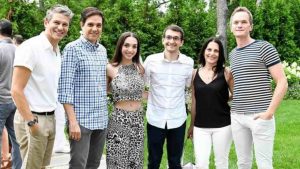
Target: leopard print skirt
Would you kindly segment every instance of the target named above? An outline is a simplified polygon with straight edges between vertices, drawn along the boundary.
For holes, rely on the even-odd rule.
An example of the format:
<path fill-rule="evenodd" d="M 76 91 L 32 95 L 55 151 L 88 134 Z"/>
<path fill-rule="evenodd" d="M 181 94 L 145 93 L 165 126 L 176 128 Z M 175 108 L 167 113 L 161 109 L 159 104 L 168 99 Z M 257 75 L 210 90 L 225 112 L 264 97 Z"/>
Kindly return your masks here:
<path fill-rule="evenodd" d="M 108 126 L 107 143 L 106 141 L 107 150 L 107 154 L 106 158 L 107 162 L 107 169 L 143 169 L 143 164 L 144 142 L 144 115 L 142 110 L 131 112 L 116 108 L 115 108 L 111 115 Z"/>

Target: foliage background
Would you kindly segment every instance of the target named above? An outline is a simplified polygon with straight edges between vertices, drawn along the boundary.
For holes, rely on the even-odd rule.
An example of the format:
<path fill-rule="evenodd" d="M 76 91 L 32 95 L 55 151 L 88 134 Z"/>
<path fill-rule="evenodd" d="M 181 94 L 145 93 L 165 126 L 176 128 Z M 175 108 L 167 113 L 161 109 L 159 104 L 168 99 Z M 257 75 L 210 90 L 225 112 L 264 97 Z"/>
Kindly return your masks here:
<path fill-rule="evenodd" d="M 153 53 L 162 51 L 161 36 L 164 28 L 168 25 L 174 23 L 182 27 L 185 31 L 185 44 L 181 51 L 186 54 L 197 60 L 197 55 L 204 41 L 208 38 L 215 35 L 217 31 L 216 16 L 216 1 L 212 0 L 209 10 L 205 10 L 206 3 L 202 0 L 169 0 L 169 6 L 166 12 L 161 12 L 159 7 L 163 1 L 157 0 L 40 0 L 35 3 L 29 3 L 25 0 L 0 0 L 0 18 L 7 18 L 13 22 L 14 30 L 14 34 L 20 34 L 27 38 L 37 35 L 43 30 L 43 18 L 47 9 L 54 4 L 58 3 L 68 5 L 75 15 L 71 24 L 68 36 L 61 42 L 61 49 L 69 42 L 74 40 L 79 37 L 80 28 L 79 23 L 80 13 L 85 7 L 92 6 L 97 7 L 103 11 L 105 15 L 105 21 L 104 30 L 101 41 L 108 50 L 109 58 L 113 53 L 117 39 L 122 32 L 127 31 L 132 31 L 137 33 L 141 41 L 141 53 L 143 58 Z M 261 6 L 256 6 L 256 2 L 252 0 L 232 0 L 228 3 L 229 15 L 236 6 L 246 6 L 252 11 L 254 18 L 254 29 L 252 36 L 257 39 L 263 39 L 268 41 L 274 45 L 278 50 L 282 59 L 290 63 L 294 61 L 300 63 L 300 0 L 263 0 Z M 232 50 L 235 46 L 235 41 L 228 28 L 228 51 Z"/>
<path fill-rule="evenodd" d="M 138 34 L 141 44 L 141 55 L 143 59 L 153 53 L 161 52 L 163 48 L 161 41 L 164 28 L 168 25 L 172 24 L 176 24 L 182 27 L 185 32 L 185 43 L 181 49 L 181 52 L 190 56 L 197 62 L 198 58 L 197 56 L 204 41 L 208 38 L 217 34 L 217 21 L 216 0 L 212 0 L 207 11 L 205 0 L 106 0 L 37 0 L 33 3 L 28 3 L 28 0 L 0 0 L 0 17 L 9 19 L 13 23 L 14 33 L 23 35 L 26 39 L 39 34 L 43 29 L 43 19 L 47 9 L 57 3 L 67 5 L 75 14 L 70 27 L 67 37 L 62 40 L 60 44 L 62 50 L 67 43 L 76 39 L 80 36 L 80 27 L 79 21 L 81 12 L 85 7 L 92 6 L 96 7 L 103 11 L 105 18 L 104 29 L 101 39 L 101 43 L 107 48 L 109 59 L 113 55 L 118 37 L 125 31 L 132 31 Z M 229 29 L 229 17 L 233 10 L 238 6 L 246 6 L 252 12 L 254 20 L 254 29 L 251 36 L 256 39 L 262 39 L 268 41 L 276 47 L 282 60 L 288 63 L 295 63 L 300 65 L 300 0 L 263 0 L 260 6 L 256 6 L 256 1 L 252 0 L 231 0 L 227 1 L 228 9 L 227 24 L 228 22 L 227 35 L 228 39 L 227 48 L 228 53 L 236 46 L 235 40 Z M 286 98 L 297 99 L 300 97 L 299 82 L 300 78 L 296 76 L 295 78 L 289 78 L 289 90 Z M 168 2 L 168 7 L 163 13 L 161 7 L 166 4 L 163 2 Z"/>

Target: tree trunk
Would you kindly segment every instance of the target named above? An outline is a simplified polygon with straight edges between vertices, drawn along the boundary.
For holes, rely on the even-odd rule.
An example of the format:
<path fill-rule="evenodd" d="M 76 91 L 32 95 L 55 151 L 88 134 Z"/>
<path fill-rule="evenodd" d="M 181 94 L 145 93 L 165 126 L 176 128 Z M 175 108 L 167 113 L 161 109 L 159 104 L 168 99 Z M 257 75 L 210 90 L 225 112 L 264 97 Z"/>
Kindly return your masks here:
<path fill-rule="evenodd" d="M 10 8 L 6 16 L 6 19 L 11 21 L 12 16 L 13 14 L 13 10 L 11 5 L 10 4 Z M 12 0 L 8 0 L 9 3 L 12 3 L 14 1 Z"/>
<path fill-rule="evenodd" d="M 257 0 L 256 2 L 256 6 L 260 6 L 260 5 L 262 1 L 263 0 Z"/>
<path fill-rule="evenodd" d="M 45 6 L 44 4 L 44 0 L 40 0 L 38 1 L 40 10 L 44 10 Z"/>
<path fill-rule="evenodd" d="M 227 4 L 227 0 L 217 0 L 217 35 L 221 41 L 224 47 L 224 52 L 226 59 L 227 57 L 227 39 L 226 30 L 227 26 L 226 21 L 228 10 Z"/>
<path fill-rule="evenodd" d="M 144 15 L 143 13 L 144 18 L 148 18 L 149 5 L 150 1 L 148 0 L 147 0 L 145 2 L 144 11 Z"/>

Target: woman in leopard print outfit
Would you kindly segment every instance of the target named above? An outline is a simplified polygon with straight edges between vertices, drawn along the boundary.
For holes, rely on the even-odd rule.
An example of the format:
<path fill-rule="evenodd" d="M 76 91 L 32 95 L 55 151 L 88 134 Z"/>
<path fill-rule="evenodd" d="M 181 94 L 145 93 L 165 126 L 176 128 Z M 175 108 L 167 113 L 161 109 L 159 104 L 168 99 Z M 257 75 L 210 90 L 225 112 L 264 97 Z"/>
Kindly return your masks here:
<path fill-rule="evenodd" d="M 111 91 L 114 104 L 114 109 L 111 115 L 108 126 L 107 144 L 107 169 L 142 169 L 143 165 L 144 125 L 144 121 L 142 107 L 142 99 L 144 91 L 144 83 L 143 79 L 144 69 L 141 64 L 139 59 L 140 49 L 139 51 L 140 45 L 137 36 L 131 32 L 125 32 L 120 37 L 118 41 L 114 56 L 111 63 L 107 65 L 107 75 L 109 91 Z"/>

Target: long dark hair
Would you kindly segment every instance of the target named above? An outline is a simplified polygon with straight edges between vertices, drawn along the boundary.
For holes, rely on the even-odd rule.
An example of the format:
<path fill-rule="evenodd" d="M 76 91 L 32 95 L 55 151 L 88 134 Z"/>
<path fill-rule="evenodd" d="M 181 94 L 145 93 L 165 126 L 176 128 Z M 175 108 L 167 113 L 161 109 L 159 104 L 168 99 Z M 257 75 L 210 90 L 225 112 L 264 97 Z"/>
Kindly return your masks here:
<path fill-rule="evenodd" d="M 220 72 L 224 69 L 225 57 L 224 52 L 224 48 L 222 43 L 219 39 L 215 37 L 211 37 L 204 43 L 199 54 L 198 59 L 199 57 L 199 62 L 203 68 L 206 64 L 205 57 L 205 51 L 207 47 L 210 42 L 214 42 L 218 44 L 219 48 L 219 57 L 217 63 L 217 64 L 213 69 L 213 70 L 215 73 L 216 74 Z"/>
<path fill-rule="evenodd" d="M 129 37 L 132 37 L 136 39 L 137 41 L 137 51 L 135 55 L 132 59 L 133 63 L 137 65 L 141 72 L 144 72 L 144 69 L 142 65 L 141 66 L 140 55 L 140 42 L 136 34 L 132 32 L 124 32 L 119 38 L 117 42 L 117 44 L 111 63 L 115 65 L 113 66 L 117 66 L 121 63 L 122 59 L 122 48 L 126 39 Z"/>

